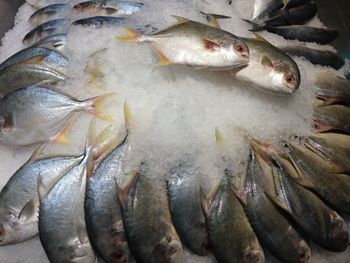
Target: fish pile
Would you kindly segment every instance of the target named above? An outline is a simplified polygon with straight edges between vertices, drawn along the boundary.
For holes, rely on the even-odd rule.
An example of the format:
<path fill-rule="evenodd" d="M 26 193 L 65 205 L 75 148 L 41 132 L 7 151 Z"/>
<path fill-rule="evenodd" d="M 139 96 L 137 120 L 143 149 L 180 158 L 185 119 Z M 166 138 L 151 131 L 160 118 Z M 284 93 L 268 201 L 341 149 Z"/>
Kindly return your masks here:
<path fill-rule="evenodd" d="M 68 80 L 70 58 L 65 54 L 65 42 L 70 28 L 76 26 L 124 26 L 126 34 L 113 36 L 116 41 L 148 43 L 159 56 L 159 66 L 175 64 L 218 74 L 227 73 L 231 82 L 242 81 L 261 90 L 289 98 L 298 90 L 302 78 L 297 64 L 290 55 L 295 47 L 278 48 L 257 33 L 255 38 L 241 37 L 224 30 L 218 24 L 221 19 L 229 21 L 230 17 L 218 14 L 202 13 L 207 18 L 207 24 L 176 16 L 177 24 L 155 32 L 154 26 L 139 24 L 132 15 L 142 11 L 143 3 L 111 0 L 96 0 L 84 2 L 45 0 L 26 0 L 37 9 L 28 20 L 35 28 L 23 37 L 23 43 L 26 47 L 0 64 L 0 143 L 12 147 L 37 146 L 30 159 L 15 172 L 0 193 L 0 245 L 4 246 L 25 241 L 39 235 L 41 243 L 50 262 L 64 263 L 71 262 L 89 263 L 100 262 L 185 262 L 185 249 L 200 257 L 213 254 L 217 262 L 264 263 L 271 257 L 278 262 L 311 262 L 313 256 L 310 245 L 314 243 L 330 252 L 343 252 L 348 248 L 350 231 L 344 218 L 350 213 L 350 118 L 350 83 L 344 78 L 331 73 L 321 73 L 315 78 L 316 92 L 313 122 L 314 134 L 310 136 L 297 136 L 280 141 L 280 147 L 260 141 L 241 128 L 240 134 L 250 146 L 243 171 L 236 171 L 229 155 L 224 152 L 219 161 L 224 164 L 219 175 L 220 181 L 215 187 L 208 190 L 204 181 L 209 175 L 201 174 L 191 166 L 191 157 L 172 164 L 165 175 L 154 179 L 147 155 L 130 170 L 125 169 L 125 160 L 132 158 L 133 117 L 127 102 L 123 103 L 124 123 L 121 131 L 115 127 L 116 118 L 108 113 L 107 106 L 116 94 L 106 93 L 80 100 L 59 89 L 57 85 Z M 301 26 L 317 14 L 317 5 L 312 1 L 256 0 L 252 19 L 253 31 L 265 30 L 279 34 L 288 39 L 327 44 L 334 40 L 338 33 L 334 30 Z M 48 144 L 69 142 L 69 129 L 83 112 L 92 115 L 83 153 L 79 155 L 43 155 Z M 90 55 L 84 71 L 91 75 L 90 84 L 95 85 L 105 76 L 96 60 L 105 48 Z M 106 121 L 107 127 L 98 134 L 96 126 L 97 118 Z M 224 144 L 224 139 L 217 128 L 216 139 L 218 145 Z M 328 66 L 342 67 L 331 56 Z"/>

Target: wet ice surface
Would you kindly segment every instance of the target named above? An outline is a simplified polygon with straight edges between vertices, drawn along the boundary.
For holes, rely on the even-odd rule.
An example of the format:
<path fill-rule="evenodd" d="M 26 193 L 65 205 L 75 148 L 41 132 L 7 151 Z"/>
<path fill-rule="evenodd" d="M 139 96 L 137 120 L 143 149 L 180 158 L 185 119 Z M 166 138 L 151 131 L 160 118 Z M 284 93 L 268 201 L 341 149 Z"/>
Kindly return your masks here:
<path fill-rule="evenodd" d="M 248 145 L 237 128 L 244 128 L 252 135 L 262 140 L 278 145 L 278 141 L 293 135 L 306 135 L 311 133 L 310 121 L 312 113 L 313 89 L 311 81 L 315 72 L 332 70 L 315 66 L 303 59 L 296 59 L 301 71 L 302 81 L 301 86 L 297 92 L 291 96 L 279 96 L 257 90 L 245 84 L 232 80 L 227 74 L 215 72 L 196 71 L 183 66 L 157 67 L 157 56 L 147 44 L 125 43 L 116 41 L 113 37 L 124 33 L 123 29 L 112 27 L 101 29 L 70 27 L 68 41 L 64 51 L 70 57 L 71 63 L 69 70 L 72 77 L 66 82 L 59 85 L 59 89 L 81 99 L 108 92 L 118 92 L 109 108 L 110 113 L 116 116 L 118 120 L 117 126 L 123 127 L 123 103 L 127 101 L 132 113 L 131 134 L 131 151 L 126 162 L 126 170 L 131 169 L 147 156 L 152 176 L 162 181 L 169 168 L 179 160 L 190 159 L 194 167 L 206 175 L 205 180 L 209 193 L 222 175 L 223 164 L 220 157 L 224 155 L 229 157 L 237 174 L 241 171 L 248 152 Z M 221 21 L 222 28 L 240 36 L 253 36 L 248 32 L 249 26 L 240 18 L 249 18 L 252 12 L 252 0 L 236 0 L 232 6 L 227 6 L 225 0 L 215 1 L 197 0 L 191 1 L 180 0 L 162 1 L 147 0 L 141 12 L 133 17 L 132 24 L 150 24 L 160 29 L 173 24 L 176 20 L 170 15 L 179 15 L 198 21 L 205 22 L 199 11 L 229 15 L 233 19 Z M 5 259 L 7 263 L 28 262 L 48 262 L 38 238 L 23 243 L 0 248 L 0 260 Z M 27 5 L 20 7 L 17 17 L 15 28 L 7 33 L 0 49 L 0 62 L 22 48 L 21 38 L 31 29 L 26 21 L 34 10 Z M 33 148 L 19 149 L 0 147 L 0 189 L 8 179 L 28 158 Z M 73 144 L 48 147 L 47 154 L 58 153 L 78 153 L 83 151 L 83 145 L 88 119 L 88 115 L 82 115 L 81 119 L 73 126 L 69 135 Z M 349 253 L 330 253 L 323 251 L 313 255 L 313 262 L 348 262 Z M 86 64 L 97 65 L 104 75 L 92 85 L 89 81 L 92 77 L 84 71 Z M 298 43 L 297 41 L 286 41 L 281 37 L 262 31 L 263 36 L 277 46 Z M 224 139 L 224 144 L 218 147 L 214 135 L 216 126 L 220 129 Z M 188 262 L 213 262 L 211 258 L 196 257 L 187 254 Z M 317 18 L 309 23 L 315 25 L 323 25 Z M 105 127 L 107 123 L 99 121 L 99 129 Z M 88 57 L 98 51 L 98 56 Z"/>

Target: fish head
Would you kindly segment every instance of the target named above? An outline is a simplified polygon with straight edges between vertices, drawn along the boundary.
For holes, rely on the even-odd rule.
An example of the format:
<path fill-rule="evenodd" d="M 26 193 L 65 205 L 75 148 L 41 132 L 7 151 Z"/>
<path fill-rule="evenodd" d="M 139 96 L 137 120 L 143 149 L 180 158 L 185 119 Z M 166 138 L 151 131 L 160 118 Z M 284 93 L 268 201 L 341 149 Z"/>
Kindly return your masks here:
<path fill-rule="evenodd" d="M 300 75 L 299 70 L 295 70 L 294 68 L 287 65 L 283 63 L 279 63 L 281 64 L 273 65 L 273 69 L 270 74 L 271 86 L 272 84 L 273 90 L 274 90 L 279 93 L 291 94 L 297 90 L 299 88 L 300 84 Z"/>

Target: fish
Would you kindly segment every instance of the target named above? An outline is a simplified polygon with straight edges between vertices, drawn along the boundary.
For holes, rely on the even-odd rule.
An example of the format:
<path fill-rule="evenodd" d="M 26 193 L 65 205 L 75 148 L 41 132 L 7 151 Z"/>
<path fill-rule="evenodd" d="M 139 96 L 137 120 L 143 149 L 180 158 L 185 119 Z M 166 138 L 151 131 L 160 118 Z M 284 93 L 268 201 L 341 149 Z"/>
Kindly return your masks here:
<path fill-rule="evenodd" d="M 53 45 L 56 49 L 60 50 L 64 47 L 65 43 L 66 45 L 67 33 L 62 33 L 60 34 L 56 34 L 45 37 L 39 40 L 32 45 L 32 47 L 35 46 L 43 45 L 47 43 L 49 43 Z"/>
<path fill-rule="evenodd" d="M 206 219 L 201 205 L 200 196 L 200 186 L 199 178 L 200 174 L 194 172 L 186 165 L 180 165 L 172 169 L 171 174 L 167 180 L 167 189 L 169 205 L 173 223 L 183 243 L 194 253 L 201 256 L 207 255 L 209 243 L 206 225 Z"/>
<path fill-rule="evenodd" d="M 175 64 L 181 64 L 200 69 L 223 70 L 238 67 L 245 65 L 249 62 L 249 49 L 242 39 L 230 33 L 214 27 L 186 19 L 177 17 L 178 23 L 168 28 L 149 35 L 143 34 L 130 28 L 126 28 L 128 33 L 123 36 L 117 36 L 116 39 L 124 41 L 132 41 L 150 43 L 152 47 L 157 51 L 160 56 L 160 64 L 164 65 Z"/>
<path fill-rule="evenodd" d="M 0 193 L 0 245 L 4 245 L 15 244 L 30 239 L 38 234 L 37 216 L 39 211 L 39 199 L 37 189 L 39 175 L 42 176 L 42 180 L 45 185 L 53 185 L 60 177 L 65 172 L 82 160 L 83 156 L 63 156 L 61 157 L 52 157 L 36 160 L 33 157 L 11 176 L 10 180 L 6 184 Z"/>
<path fill-rule="evenodd" d="M 248 23 L 254 27 L 249 31 L 256 32 L 265 30 L 271 33 L 277 34 L 289 40 L 298 40 L 304 42 L 312 42 L 317 43 L 323 45 L 328 44 L 335 40 L 339 36 L 339 31 L 335 29 L 323 28 L 319 28 L 301 25 L 276 26 L 260 25 L 251 21 L 243 19 Z"/>
<path fill-rule="evenodd" d="M 234 78 L 251 83 L 256 87 L 264 90 L 282 94 L 292 94 L 300 87 L 300 72 L 298 67 L 294 60 L 289 56 L 258 35 L 256 39 L 248 38 L 242 38 L 249 48 L 250 54 L 250 60 L 248 66 L 241 68 L 243 69 L 233 70 L 231 73 Z"/>
<path fill-rule="evenodd" d="M 6 67 L 0 71 L 0 96 L 3 96 L 18 89 L 34 85 L 43 82 L 53 84 L 64 80 L 68 78 L 68 74 L 66 69 L 57 65 L 45 63 L 44 60 L 47 59 L 52 60 L 50 61 L 56 60 L 60 64 L 64 64 L 66 59 L 60 55 L 56 53 L 52 53 L 49 58 L 45 55 L 41 55 L 35 56 L 31 58 Z M 21 56 L 25 54 L 22 53 Z"/>
<path fill-rule="evenodd" d="M 39 236 L 42 245 L 50 262 L 55 263 L 78 262 L 91 263 L 95 263 L 97 259 L 91 246 L 87 233 L 84 214 L 84 204 L 86 183 L 88 174 L 92 172 L 88 169 L 91 158 L 93 143 L 89 133 L 89 138 L 87 141 L 86 151 L 82 160 L 63 175 L 59 181 L 49 190 L 45 189 L 45 185 L 39 184 L 38 189 L 40 202 L 39 219 Z M 89 131 L 91 134 L 91 126 Z M 43 191 L 45 194 L 43 197 Z"/>
<path fill-rule="evenodd" d="M 180 240 L 172 223 L 165 191 L 160 186 L 155 187 L 155 182 L 147 177 L 147 164 L 145 164 L 135 172 L 129 185 L 122 190 L 117 190 L 118 196 L 122 204 L 122 208 L 123 218 L 125 226 L 127 238 L 131 251 L 137 262 L 143 263 L 154 262 L 160 262 L 177 263 L 184 262 L 182 245 Z"/>
<path fill-rule="evenodd" d="M 328 50 L 323 50 L 315 49 L 304 46 L 290 46 L 286 47 L 280 47 L 281 50 L 292 56 L 296 56 L 305 58 L 313 64 L 318 65 L 324 66 L 331 67 L 338 70 L 339 69 L 345 65 L 345 60 L 336 53 L 332 51 Z"/>
<path fill-rule="evenodd" d="M 54 4 L 46 6 L 37 10 L 32 14 L 28 20 L 28 22 L 32 24 L 33 26 L 37 26 L 41 24 L 50 20 L 61 18 L 64 18 L 65 14 L 69 7 L 69 5 L 65 3 L 57 3 L 59 4 Z"/>
<path fill-rule="evenodd" d="M 133 259 L 127 242 L 122 215 L 121 205 L 117 196 L 115 181 L 123 175 L 123 161 L 127 153 L 130 146 L 127 134 L 120 144 L 115 147 L 97 167 L 94 173 L 87 183 L 85 203 L 85 216 L 88 235 L 95 250 L 105 262 L 109 263 L 120 262 L 131 262 Z"/>
<path fill-rule="evenodd" d="M 126 23 L 126 19 L 121 17 L 100 16 L 99 16 L 95 16 L 93 17 L 85 18 L 77 20 L 71 23 L 76 26 L 76 25 L 89 26 L 99 27 L 109 25 L 123 25 Z"/>
<path fill-rule="evenodd" d="M 206 214 L 208 228 L 209 238 L 215 256 L 219 263 L 233 262 L 240 263 L 244 262 L 248 263 L 261 263 L 265 262 L 264 253 L 256 236 L 250 224 L 242 206 L 233 191 L 231 180 L 232 174 L 231 170 L 226 169 L 225 174 L 218 188 L 214 193 L 212 198 L 208 199 L 202 196 L 202 201 L 203 209 Z"/>
<path fill-rule="evenodd" d="M 317 11 L 318 11 L 317 6 L 314 1 L 310 1 L 306 3 L 306 4 L 288 9 L 282 9 L 275 13 L 274 16 L 268 18 L 263 21 L 264 22 L 259 23 L 261 27 L 262 26 L 268 25 L 269 26 L 276 26 L 297 25 L 301 25 L 305 23 L 316 15 Z"/>
<path fill-rule="evenodd" d="M 59 3 L 67 3 L 70 1 L 66 0 L 25 0 L 28 4 L 37 9 L 44 8 L 46 6 Z"/>
<path fill-rule="evenodd" d="M 330 105 L 326 106 L 314 107 L 313 121 L 313 125 L 315 129 L 319 132 L 338 131 L 346 133 L 350 133 L 350 120 L 349 116 L 350 112 L 350 108 L 346 106 L 342 105 Z"/>
<path fill-rule="evenodd" d="M 343 77 L 329 73 L 324 73 L 318 75 L 316 81 L 314 82 L 317 87 L 316 93 L 317 99 L 321 100 L 323 101 L 323 105 L 342 104 L 350 106 L 350 82 Z"/>
<path fill-rule="evenodd" d="M 32 44 L 41 39 L 50 35 L 61 33 L 64 33 L 65 29 L 66 21 L 65 19 L 55 19 L 46 22 L 36 27 L 24 36 L 23 41 L 22 39 L 23 44 L 28 45 Z"/>
<path fill-rule="evenodd" d="M 326 170 L 328 172 L 338 174 L 350 174 L 350 138 L 348 135 L 344 135 L 335 133 L 321 133 L 305 138 L 303 143 L 305 147 L 306 147 L 315 153 L 323 159 L 324 164 L 328 164 Z"/>
<path fill-rule="evenodd" d="M 5 144 L 24 146 L 48 141 L 60 143 L 69 143 L 66 133 L 69 127 L 75 119 L 75 114 L 84 111 L 103 119 L 111 121 L 113 118 L 107 114 L 103 113 L 103 106 L 106 101 L 110 100 L 112 94 L 107 94 L 99 96 L 82 101 L 77 100 L 51 89 L 38 86 L 34 86 L 26 88 L 20 89 L 10 93 L 0 99 L 0 141 Z"/>
<path fill-rule="evenodd" d="M 255 152 L 251 150 L 243 177 L 245 182 L 239 189 L 235 190 L 236 195 L 241 202 L 254 230 L 262 244 L 268 248 L 275 256 L 283 262 L 311 262 L 311 250 L 305 240 L 301 237 L 297 231 L 280 212 L 276 207 L 273 201 L 270 199 L 269 190 L 264 187 L 265 181 L 271 181 L 273 184 L 273 177 L 272 173 L 268 173 L 263 167 L 261 158 Z M 276 193 L 275 185 L 272 184 L 273 191 L 272 195 Z"/>
<path fill-rule="evenodd" d="M 283 6 L 283 1 L 281 0 L 255 0 L 254 3 L 254 10 L 252 18 L 253 20 L 257 20 L 262 19 L 269 16 L 272 12 L 277 10 L 278 9 Z"/>
<path fill-rule="evenodd" d="M 80 13 L 88 13 L 96 15 L 99 14 L 100 16 L 102 11 L 105 15 L 110 15 L 112 14 L 118 16 L 128 16 L 134 13 L 139 12 L 143 5 L 143 3 L 135 2 L 124 1 L 106 0 L 94 0 L 92 1 L 87 1 L 76 4 L 73 8 L 75 12 Z"/>
<path fill-rule="evenodd" d="M 346 174 L 334 174 L 327 172 L 327 167 L 322 158 L 307 148 L 295 143 L 289 143 L 285 145 L 288 150 L 288 159 L 293 165 L 297 172 L 293 179 L 299 184 L 313 191 L 335 210 L 339 212 L 350 213 L 350 177 Z"/>
<path fill-rule="evenodd" d="M 0 64 L 0 72 L 7 67 L 14 65 L 21 62 L 29 60 L 35 57 L 41 56 L 43 57 L 42 61 L 48 64 L 54 64 L 60 67 L 66 67 L 68 64 L 68 58 L 62 53 L 55 49 L 52 43 L 47 43 L 44 45 L 40 45 L 32 47 L 26 48 L 16 53 L 10 57 Z"/>

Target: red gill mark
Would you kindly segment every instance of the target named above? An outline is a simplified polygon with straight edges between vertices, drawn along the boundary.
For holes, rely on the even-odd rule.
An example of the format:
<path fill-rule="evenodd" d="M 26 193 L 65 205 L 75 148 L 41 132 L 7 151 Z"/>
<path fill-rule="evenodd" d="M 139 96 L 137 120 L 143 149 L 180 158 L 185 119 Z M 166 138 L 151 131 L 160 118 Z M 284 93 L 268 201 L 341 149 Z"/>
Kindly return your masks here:
<path fill-rule="evenodd" d="M 220 47 L 220 45 L 214 42 L 207 39 L 203 39 L 205 48 L 209 50 L 214 51 Z"/>

